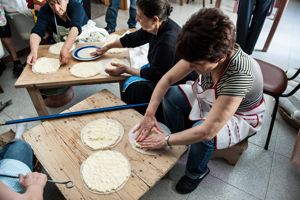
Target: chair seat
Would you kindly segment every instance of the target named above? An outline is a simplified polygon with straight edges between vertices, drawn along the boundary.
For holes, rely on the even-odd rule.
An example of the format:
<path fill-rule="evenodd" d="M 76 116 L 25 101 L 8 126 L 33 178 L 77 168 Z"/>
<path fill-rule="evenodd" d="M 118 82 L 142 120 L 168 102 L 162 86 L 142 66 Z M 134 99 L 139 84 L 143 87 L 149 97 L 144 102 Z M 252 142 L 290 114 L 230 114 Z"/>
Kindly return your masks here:
<path fill-rule="evenodd" d="M 263 76 L 264 82 L 264 93 L 265 93 L 272 96 L 279 96 L 286 90 L 288 81 L 285 72 L 281 69 L 269 63 L 256 59 L 256 60 L 258 63 L 260 65 Z"/>

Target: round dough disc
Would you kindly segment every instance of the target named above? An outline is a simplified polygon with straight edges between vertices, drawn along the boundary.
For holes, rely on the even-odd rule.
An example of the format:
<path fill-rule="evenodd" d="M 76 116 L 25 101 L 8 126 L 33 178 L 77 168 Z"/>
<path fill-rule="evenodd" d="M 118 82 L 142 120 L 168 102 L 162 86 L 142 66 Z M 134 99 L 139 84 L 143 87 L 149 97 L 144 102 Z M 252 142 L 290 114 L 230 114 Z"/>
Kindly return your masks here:
<path fill-rule="evenodd" d="M 157 155 L 162 153 L 168 149 L 168 147 L 164 148 L 165 149 L 151 150 L 147 150 L 141 149 L 138 143 L 136 142 L 135 137 L 135 133 L 132 131 L 139 125 L 137 124 L 129 131 L 128 135 L 128 139 L 133 149 L 139 152 L 140 153 L 147 155 Z M 159 122 L 159 125 L 162 130 L 166 136 L 171 133 L 171 132 L 168 127 L 163 124 Z M 152 134 L 156 134 L 154 131 Z"/>
<path fill-rule="evenodd" d="M 105 151 L 99 151 L 95 153 L 90 156 L 82 163 L 80 171 L 81 173 L 81 177 L 86 186 L 90 191 L 101 194 L 106 194 L 115 192 L 119 190 L 124 186 L 131 174 L 131 169 L 130 164 L 127 158 L 120 153 L 116 151 L 107 150 Z"/>
<path fill-rule="evenodd" d="M 122 125 L 118 121 L 111 119 L 100 119 L 90 122 L 82 128 L 81 133 L 81 139 L 83 143 L 89 147 L 94 150 L 101 149 L 106 149 L 110 148 L 114 146 L 121 140 L 124 133 L 124 129 Z"/>
<path fill-rule="evenodd" d="M 58 70 L 60 66 L 60 62 L 59 59 L 53 58 L 41 57 L 37 59 L 36 63 L 32 66 L 32 70 L 34 73 L 43 74 L 54 73 Z"/>
<path fill-rule="evenodd" d="M 65 42 L 61 42 L 51 45 L 48 51 L 53 54 L 58 55 L 60 55 L 60 52 L 64 43 Z M 75 45 L 73 44 L 70 50 L 70 52 L 74 50 L 75 49 Z"/>
<path fill-rule="evenodd" d="M 98 69 L 97 71 L 96 62 L 81 62 L 76 64 L 71 67 L 70 71 L 73 76 L 83 78 L 92 77 L 98 74 L 99 73 Z"/>

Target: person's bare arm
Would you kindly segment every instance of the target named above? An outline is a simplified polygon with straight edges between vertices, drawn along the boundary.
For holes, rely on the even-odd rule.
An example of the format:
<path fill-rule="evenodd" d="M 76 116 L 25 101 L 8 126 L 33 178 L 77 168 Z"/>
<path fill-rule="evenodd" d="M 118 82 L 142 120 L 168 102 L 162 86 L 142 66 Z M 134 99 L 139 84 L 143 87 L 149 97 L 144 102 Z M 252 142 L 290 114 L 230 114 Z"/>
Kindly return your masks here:
<path fill-rule="evenodd" d="M 36 62 L 38 51 L 39 45 L 41 41 L 41 37 L 37 34 L 36 33 L 32 33 L 30 36 L 30 49 L 31 49 L 30 53 L 27 58 L 27 64 L 32 65 Z"/>
<path fill-rule="evenodd" d="M 211 110 L 206 120 L 201 125 L 193 127 L 177 133 L 171 134 L 168 141 L 169 145 L 184 145 L 196 143 L 202 141 L 207 141 L 213 139 L 224 126 L 227 122 L 234 114 L 238 108 L 242 100 L 242 97 L 224 96 L 218 97 Z M 165 144 L 164 139 L 161 135 L 156 135 L 158 136 L 153 136 L 146 139 L 140 143 L 141 147 L 147 149 L 158 149 L 163 148 Z"/>
<path fill-rule="evenodd" d="M 151 99 L 147 108 L 145 115 L 140 124 L 135 131 L 136 131 L 136 139 L 139 143 L 140 142 L 145 139 L 153 127 L 159 128 L 155 118 L 155 114 L 159 105 L 168 89 L 171 85 L 177 82 L 187 75 L 193 71 L 190 67 L 190 63 L 184 60 L 180 60 L 177 64 L 166 73 L 160 80 L 156 86 L 152 94 Z"/>
<path fill-rule="evenodd" d="M 79 33 L 77 27 L 72 27 L 70 30 L 68 35 L 66 41 L 65 41 L 60 53 L 60 60 L 61 64 L 67 64 L 69 62 L 70 58 L 70 50 L 72 47 Z"/>

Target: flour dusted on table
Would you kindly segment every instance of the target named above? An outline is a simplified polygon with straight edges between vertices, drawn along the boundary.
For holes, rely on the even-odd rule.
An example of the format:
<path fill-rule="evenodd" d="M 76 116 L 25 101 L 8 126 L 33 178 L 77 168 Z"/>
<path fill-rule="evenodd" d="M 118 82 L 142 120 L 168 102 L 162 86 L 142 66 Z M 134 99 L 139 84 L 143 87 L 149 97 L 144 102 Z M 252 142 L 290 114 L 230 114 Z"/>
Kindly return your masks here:
<path fill-rule="evenodd" d="M 95 150 L 100 149 L 106 149 L 114 146 L 121 140 L 124 133 L 124 129 L 122 125 L 118 121 L 110 119 L 99 119 L 91 122 L 82 128 L 81 133 L 81 139 L 83 143 L 84 144 Z"/>
<path fill-rule="evenodd" d="M 80 171 L 81 172 L 81 176 L 87 188 L 93 192 L 101 194 L 106 194 L 115 192 L 121 189 L 126 183 L 131 173 L 131 169 L 130 164 L 127 158 L 120 153 L 116 151 L 107 150 L 105 151 L 99 151 L 95 153 L 90 156 L 82 163 Z"/>
<path fill-rule="evenodd" d="M 32 67 L 32 71 L 35 73 L 42 74 L 46 74 L 53 73 L 57 72 L 60 66 L 60 62 L 59 59 L 53 58 L 41 57 L 37 59 L 37 60 Z"/>

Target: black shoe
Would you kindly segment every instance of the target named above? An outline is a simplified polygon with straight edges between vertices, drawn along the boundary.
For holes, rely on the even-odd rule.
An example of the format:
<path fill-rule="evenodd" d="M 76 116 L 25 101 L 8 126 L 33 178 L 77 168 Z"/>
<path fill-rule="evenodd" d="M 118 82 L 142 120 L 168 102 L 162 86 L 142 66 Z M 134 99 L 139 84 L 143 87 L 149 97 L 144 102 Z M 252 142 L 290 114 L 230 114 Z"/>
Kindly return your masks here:
<path fill-rule="evenodd" d="M 185 175 L 182 177 L 176 185 L 176 191 L 180 194 L 187 194 L 195 190 L 202 180 L 208 175 L 210 171 L 208 167 L 207 170 L 199 179 L 192 179 Z"/>
<path fill-rule="evenodd" d="M 108 27 L 103 28 L 106 30 L 108 30 L 106 31 L 110 34 L 116 31 L 114 30 L 116 29 L 111 29 Z"/>
<path fill-rule="evenodd" d="M 6 66 L 3 61 L 0 60 L 0 76 L 1 76 L 3 72 L 6 68 Z"/>
<path fill-rule="evenodd" d="M 21 74 L 24 68 L 24 66 L 19 62 L 21 61 L 14 61 L 13 66 L 13 73 L 15 78 L 19 77 Z"/>
<path fill-rule="evenodd" d="M 129 29 L 136 29 L 136 26 L 129 26 Z"/>

